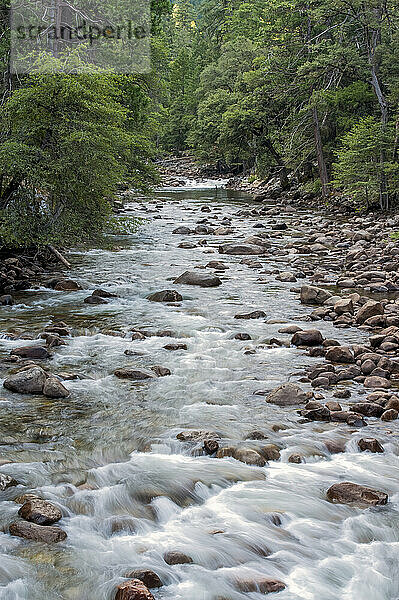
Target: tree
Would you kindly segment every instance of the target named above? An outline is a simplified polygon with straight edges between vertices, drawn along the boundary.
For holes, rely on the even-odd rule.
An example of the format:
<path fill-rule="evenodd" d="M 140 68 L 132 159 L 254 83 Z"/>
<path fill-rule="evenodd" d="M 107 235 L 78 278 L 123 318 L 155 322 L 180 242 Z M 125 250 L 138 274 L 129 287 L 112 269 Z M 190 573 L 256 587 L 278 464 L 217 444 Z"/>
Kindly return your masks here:
<path fill-rule="evenodd" d="M 394 131 L 385 127 L 373 117 L 365 117 L 343 137 L 341 147 L 337 154 L 337 161 L 334 166 L 335 185 L 344 192 L 348 194 L 363 207 L 377 204 L 381 202 L 380 188 L 381 180 L 385 180 L 386 192 L 388 199 L 394 199 L 399 191 L 399 164 L 392 158 L 387 160 L 388 153 L 393 150 Z M 382 154 L 386 157 L 383 164 L 380 159 Z"/>
<path fill-rule="evenodd" d="M 101 232 L 110 214 L 110 202 L 120 182 L 128 180 L 136 187 L 142 187 L 152 179 L 153 174 L 148 164 L 148 152 L 141 138 L 128 130 L 130 112 L 122 105 L 118 78 L 88 71 L 87 74 L 71 75 L 57 74 L 51 75 L 33 74 L 9 97 L 0 114 L 0 237 L 5 243 L 31 245 L 52 241 L 73 242 L 93 239 Z"/>

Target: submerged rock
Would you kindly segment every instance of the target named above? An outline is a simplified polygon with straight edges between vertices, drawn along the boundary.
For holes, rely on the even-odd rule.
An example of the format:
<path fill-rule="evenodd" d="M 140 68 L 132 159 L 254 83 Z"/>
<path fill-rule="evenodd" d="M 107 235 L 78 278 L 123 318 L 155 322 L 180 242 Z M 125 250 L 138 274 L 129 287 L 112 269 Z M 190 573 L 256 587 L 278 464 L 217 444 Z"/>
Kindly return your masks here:
<path fill-rule="evenodd" d="M 251 579 L 249 578 L 241 578 L 236 580 L 236 587 L 242 592 L 259 592 L 265 594 L 279 592 L 285 589 L 286 585 L 282 581 L 275 579 L 263 577 Z"/>
<path fill-rule="evenodd" d="M 381 505 L 385 505 L 388 500 L 388 496 L 386 493 L 370 488 L 350 482 L 343 482 L 332 485 L 327 491 L 327 498 L 332 502 L 344 504 L 355 505 L 363 507 Z"/>
<path fill-rule="evenodd" d="M 48 351 L 44 346 L 27 346 L 25 347 L 21 347 L 13 349 L 10 354 L 18 356 L 21 358 L 36 359 L 47 359 L 52 355 Z"/>
<path fill-rule="evenodd" d="M 236 314 L 234 317 L 236 319 L 241 319 L 248 320 L 253 319 L 266 318 L 267 316 L 265 312 L 260 310 L 256 310 L 249 313 Z"/>
<path fill-rule="evenodd" d="M 136 380 L 140 380 L 151 379 L 156 378 L 156 374 L 151 370 L 133 367 L 125 367 L 114 370 L 114 374 L 115 376 L 122 379 Z"/>
<path fill-rule="evenodd" d="M 165 561 L 168 565 L 186 564 L 190 564 L 193 563 L 193 559 L 189 556 L 179 551 L 169 551 L 165 553 L 163 557 Z"/>
<path fill-rule="evenodd" d="M 43 526 L 30 522 L 21 520 L 10 524 L 9 531 L 11 535 L 38 542 L 51 543 L 57 543 L 66 539 L 68 534 L 57 526 Z"/>

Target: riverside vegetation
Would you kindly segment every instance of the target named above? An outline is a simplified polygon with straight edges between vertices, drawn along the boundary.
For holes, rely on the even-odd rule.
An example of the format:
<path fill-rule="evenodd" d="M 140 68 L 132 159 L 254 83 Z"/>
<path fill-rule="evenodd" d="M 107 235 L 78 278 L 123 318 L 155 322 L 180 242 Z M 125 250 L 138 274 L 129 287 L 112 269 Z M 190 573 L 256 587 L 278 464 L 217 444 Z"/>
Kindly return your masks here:
<path fill-rule="evenodd" d="M 399 260 L 397 200 L 398 7 L 394 3 L 197 1 L 182 0 L 173 4 L 152 2 L 152 72 L 145 75 L 31 75 L 15 80 L 7 71 L 7 26 L 2 33 L 4 72 L 0 132 L 0 378 L 0 598 L 16 600 L 242 600 L 276 594 L 281 600 L 398 599 L 398 581 L 392 568 L 397 554 L 399 379 Z"/>

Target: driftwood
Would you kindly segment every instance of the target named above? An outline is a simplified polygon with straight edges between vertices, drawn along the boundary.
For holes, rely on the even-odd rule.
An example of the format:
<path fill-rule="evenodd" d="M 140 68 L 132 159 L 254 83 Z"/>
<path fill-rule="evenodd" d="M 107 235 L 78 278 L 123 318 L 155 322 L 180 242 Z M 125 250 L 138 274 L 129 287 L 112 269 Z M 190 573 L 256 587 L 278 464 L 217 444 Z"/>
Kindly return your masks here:
<path fill-rule="evenodd" d="M 48 248 L 57 258 L 61 263 L 69 269 L 70 267 L 71 269 L 71 265 L 62 255 L 55 247 L 49 244 L 48 243 Z"/>

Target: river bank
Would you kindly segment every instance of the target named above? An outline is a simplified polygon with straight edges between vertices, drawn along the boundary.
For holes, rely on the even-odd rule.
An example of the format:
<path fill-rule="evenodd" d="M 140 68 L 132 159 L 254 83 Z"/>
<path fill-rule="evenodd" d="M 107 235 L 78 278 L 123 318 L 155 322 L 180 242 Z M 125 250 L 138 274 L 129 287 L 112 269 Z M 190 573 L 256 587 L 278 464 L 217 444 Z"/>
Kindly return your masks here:
<path fill-rule="evenodd" d="M 398 507 L 397 460 L 398 451 L 399 245 L 389 236 L 398 224 L 392 216 L 378 222 L 371 216 L 339 219 L 273 201 L 255 204 L 250 196 L 227 189 L 203 189 L 199 185 L 165 189 L 127 202 L 123 216 L 144 219 L 138 233 L 114 238 L 115 249 L 68 253 L 72 267 L 36 288 L 17 292 L 14 306 L 3 307 L 0 324 L 2 334 L 1 375 L 4 386 L 0 405 L 2 478 L 0 551 L 4 567 L 1 582 L 5 593 L 19 600 L 100 598 L 105 600 L 147 598 L 159 600 L 245 600 L 276 591 L 282 600 L 319 600 L 366 597 L 376 600 L 395 600 L 398 589 L 390 571 L 396 555 L 397 531 L 392 527 Z M 51 532 L 31 520 L 32 508 L 49 519 Z M 52 506 L 40 505 L 26 494 L 38 496 Z M 143 580 L 150 592 L 131 579 Z M 336 487 L 347 480 L 351 487 Z"/>

